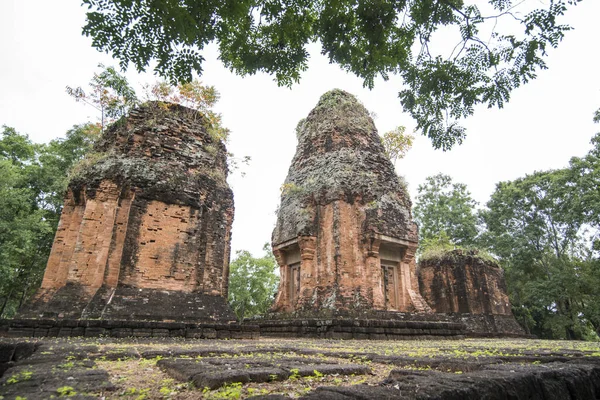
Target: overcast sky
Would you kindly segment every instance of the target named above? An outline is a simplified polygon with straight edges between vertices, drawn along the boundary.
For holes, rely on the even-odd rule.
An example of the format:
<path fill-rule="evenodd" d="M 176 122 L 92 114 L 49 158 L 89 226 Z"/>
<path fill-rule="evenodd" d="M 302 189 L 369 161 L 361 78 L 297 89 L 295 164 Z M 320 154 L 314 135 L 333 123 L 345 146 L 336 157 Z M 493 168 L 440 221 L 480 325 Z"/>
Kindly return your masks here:
<path fill-rule="evenodd" d="M 419 136 L 406 158 L 396 163 L 397 172 L 406 177 L 413 200 L 418 186 L 428 176 L 442 172 L 467 185 L 474 198 L 484 205 L 498 181 L 514 179 L 537 170 L 565 167 L 572 156 L 582 156 L 590 149 L 589 140 L 600 127 L 592 123 L 593 111 L 600 107 L 600 25 L 597 21 L 600 14 L 600 0 L 587 0 L 568 11 L 566 21 L 574 27 L 557 50 L 552 51 L 547 61 L 549 69 L 540 73 L 538 79 L 513 92 L 511 100 L 502 110 L 478 109 L 475 116 L 464 122 L 468 132 L 466 141 L 449 152 L 435 151 L 427 138 Z M 355 94 L 368 109 L 377 115 L 375 122 L 380 134 L 402 124 L 411 132 L 416 124 L 401 108 L 397 96 L 402 81 L 394 77 L 387 82 L 377 81 L 374 90 L 363 89 L 362 81 L 329 64 L 314 47 L 309 69 L 292 89 L 278 87 L 271 77 L 263 74 L 243 78 L 233 75 L 218 62 L 213 47 L 207 50 L 203 82 L 217 87 L 222 96 L 216 110 L 223 114 L 224 123 L 232 132 L 228 148 L 237 156 L 252 156 L 252 165 L 243 168 L 245 177 L 236 172 L 229 178 L 235 197 L 236 210 L 233 231 L 233 250 L 247 249 L 259 256 L 264 243 L 270 241 L 281 187 L 296 147 L 295 129 L 297 122 L 308 114 L 323 93 L 336 87 Z M 79 1 L 17 0 L 0 0 L 0 123 L 27 134 L 36 142 L 46 142 L 62 135 L 73 125 L 96 119 L 98 115 L 93 108 L 74 102 L 65 92 L 65 86 L 86 86 L 99 64 L 118 65 L 109 56 L 92 49 L 89 39 L 80 35 L 86 14 Z M 126 74 L 133 84 L 154 81 L 152 74 L 138 75 L 132 70 Z"/>

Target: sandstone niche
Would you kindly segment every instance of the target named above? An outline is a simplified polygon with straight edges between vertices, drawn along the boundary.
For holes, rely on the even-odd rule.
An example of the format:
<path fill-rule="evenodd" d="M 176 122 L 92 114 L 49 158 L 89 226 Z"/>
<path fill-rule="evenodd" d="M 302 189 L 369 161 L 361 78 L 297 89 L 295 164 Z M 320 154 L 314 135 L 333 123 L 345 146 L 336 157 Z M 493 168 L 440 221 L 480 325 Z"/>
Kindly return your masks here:
<path fill-rule="evenodd" d="M 428 307 L 419 294 L 414 257 L 418 242 L 417 228 L 411 217 L 411 203 L 403 181 L 396 175 L 392 164 L 386 155 L 374 124 L 365 107 L 352 95 L 339 89 L 323 94 L 317 105 L 297 127 L 298 146 L 282 190 L 281 203 L 272 239 L 273 251 L 279 265 L 281 279 L 273 310 L 277 312 L 318 314 L 361 312 L 375 310 L 406 311 L 427 311 Z"/>
<path fill-rule="evenodd" d="M 151 102 L 131 111 L 128 116 L 110 126 L 96 145 L 93 153 L 70 181 L 59 226 L 40 290 L 29 308 L 21 312 L 21 316 L 87 319 L 133 319 L 167 321 L 235 320 L 227 304 L 230 238 L 234 209 L 232 192 L 226 182 L 227 173 L 226 150 L 223 143 L 209 134 L 205 118 L 196 111 L 174 104 Z"/>

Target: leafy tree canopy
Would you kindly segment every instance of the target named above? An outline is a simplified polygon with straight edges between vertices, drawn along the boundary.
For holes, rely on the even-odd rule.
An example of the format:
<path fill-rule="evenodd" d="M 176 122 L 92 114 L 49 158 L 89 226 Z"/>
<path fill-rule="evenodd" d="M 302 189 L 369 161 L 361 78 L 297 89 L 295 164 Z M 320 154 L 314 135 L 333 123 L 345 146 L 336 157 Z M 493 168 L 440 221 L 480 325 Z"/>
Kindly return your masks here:
<path fill-rule="evenodd" d="M 235 258 L 230 264 L 229 285 L 229 303 L 240 321 L 247 317 L 250 317 L 266 313 L 272 305 L 277 289 L 279 281 L 279 277 L 275 274 L 276 262 L 268 244 L 265 244 L 264 249 L 265 255 L 260 258 L 253 257 L 251 253 L 247 251 L 238 251 Z"/>
<path fill-rule="evenodd" d="M 419 225 L 419 233 L 422 251 L 429 245 L 447 248 L 454 245 L 467 246 L 472 246 L 475 242 L 478 233 L 477 226 L 477 217 L 475 211 L 476 202 L 471 197 L 466 185 L 459 183 L 453 183 L 450 176 L 441 173 L 426 178 L 426 182 L 418 187 L 418 193 L 413 210 L 415 220 Z"/>
<path fill-rule="evenodd" d="M 20 134 L 13 128 L 4 127 L 0 137 L 0 317 L 11 316 L 16 310 L 38 286 L 43 274 L 53 241 L 63 203 L 63 196 L 70 169 L 91 147 L 100 130 L 97 125 L 78 125 L 67 132 L 66 138 L 51 141 L 48 145 L 32 143 L 28 136 Z"/>
<path fill-rule="evenodd" d="M 592 139 L 593 149 L 584 157 L 574 157 L 568 168 L 537 172 L 515 180 L 498 184 L 482 216 L 487 228 L 483 238 L 505 267 L 507 282 L 515 315 L 528 330 L 543 337 L 577 339 L 587 338 L 592 330 L 600 336 L 600 297 L 597 289 L 600 282 L 600 263 L 597 243 L 600 236 L 600 191 L 600 133 Z"/>
<path fill-rule="evenodd" d="M 366 87 L 373 88 L 376 76 L 386 79 L 392 74 L 401 74 L 406 86 L 399 93 L 401 105 L 417 120 L 417 128 L 431 139 L 434 147 L 446 150 L 465 139 L 465 131 L 457 121 L 473 114 L 475 106 L 502 107 L 509 99 L 511 91 L 534 78 L 539 70 L 547 67 L 544 60 L 549 48 L 556 47 L 570 27 L 559 22 L 568 8 L 581 0 L 552 1 L 545 6 L 535 2 L 506 0 L 467 3 L 461 0 L 344 0 L 328 1 L 306 0 L 234 0 L 212 1 L 186 0 L 82 0 L 89 10 L 83 33 L 92 38 L 92 46 L 115 56 L 123 69 L 131 63 L 142 72 L 155 60 L 155 71 L 173 83 L 191 80 L 193 71 L 202 75 L 203 49 L 214 41 L 218 46 L 222 62 L 235 73 L 246 75 L 261 71 L 274 75 L 279 85 L 292 86 L 306 69 L 309 55 L 306 46 L 313 42 L 320 42 L 323 54 L 333 63 L 363 79 Z M 440 38 L 449 38 L 456 42 L 447 53 L 435 51 Z"/>

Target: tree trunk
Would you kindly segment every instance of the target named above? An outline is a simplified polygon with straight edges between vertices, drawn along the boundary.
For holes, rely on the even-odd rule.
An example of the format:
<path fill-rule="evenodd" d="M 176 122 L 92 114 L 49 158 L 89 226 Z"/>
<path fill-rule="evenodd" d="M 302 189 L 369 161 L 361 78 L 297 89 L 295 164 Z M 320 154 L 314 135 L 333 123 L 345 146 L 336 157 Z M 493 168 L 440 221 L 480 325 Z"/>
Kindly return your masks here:
<path fill-rule="evenodd" d="M 22 293 L 22 295 L 19 302 L 18 309 L 20 309 L 24 302 L 25 301 L 28 288 L 29 285 L 27 285 L 24 289 Z"/>
<path fill-rule="evenodd" d="M 12 295 L 14 288 L 11 288 L 8 294 L 5 298 L 4 301 L 0 310 L 0 319 L 3 316 L 7 305 Z"/>

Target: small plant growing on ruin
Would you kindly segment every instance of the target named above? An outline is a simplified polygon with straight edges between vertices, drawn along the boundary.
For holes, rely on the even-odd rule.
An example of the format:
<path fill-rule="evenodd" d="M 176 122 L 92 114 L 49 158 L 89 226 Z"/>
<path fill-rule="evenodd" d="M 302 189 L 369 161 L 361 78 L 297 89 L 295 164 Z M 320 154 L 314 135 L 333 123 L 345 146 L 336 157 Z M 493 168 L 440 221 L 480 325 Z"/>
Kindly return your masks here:
<path fill-rule="evenodd" d="M 74 390 L 74 388 L 70 386 L 61 386 L 63 387 L 59 387 L 56 391 L 58 393 L 59 397 L 65 397 L 74 396 L 78 393 Z"/>
<path fill-rule="evenodd" d="M 72 369 L 75 365 L 76 364 L 72 361 L 68 361 L 68 362 L 61 364 L 58 365 L 58 369 L 59 368 L 67 370 Z"/>
<path fill-rule="evenodd" d="M 294 369 L 290 369 L 291 374 L 288 379 L 292 381 L 298 380 L 300 378 L 299 369 L 293 368 Z"/>
<path fill-rule="evenodd" d="M 15 384 L 17 383 L 26 381 L 31 379 L 33 375 L 33 371 L 24 370 L 20 372 L 12 375 L 6 382 L 6 384 Z"/>
<path fill-rule="evenodd" d="M 292 182 L 290 183 L 284 183 L 281 187 L 280 189 L 282 196 L 291 195 L 300 195 L 304 193 L 304 189 L 301 187 Z"/>
<path fill-rule="evenodd" d="M 73 88 L 69 86 L 66 87 L 66 92 L 78 102 L 82 102 L 93 107 L 101 113 L 101 126 L 103 132 L 107 124 L 124 115 L 132 107 L 138 104 L 138 100 L 135 91 L 124 76 L 118 73 L 113 66 L 105 67 L 102 63 L 97 66 L 103 69 L 101 73 L 95 73 L 89 84 L 90 90 L 86 91 L 81 87 Z"/>
<path fill-rule="evenodd" d="M 211 393 L 210 389 L 207 387 L 204 388 L 202 392 L 204 398 L 209 399 L 237 399 L 241 398 L 242 390 L 242 382 L 235 382 L 233 383 L 224 385 L 219 389 Z"/>
<path fill-rule="evenodd" d="M 387 132 L 380 138 L 384 147 L 386 155 L 388 156 L 391 162 L 395 165 L 396 161 L 403 158 L 413 145 L 414 136 L 405 134 L 406 127 L 402 126 L 399 126 L 393 130 Z"/>

